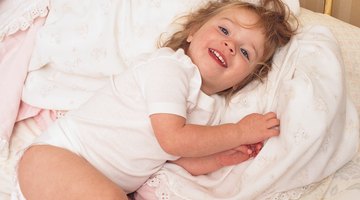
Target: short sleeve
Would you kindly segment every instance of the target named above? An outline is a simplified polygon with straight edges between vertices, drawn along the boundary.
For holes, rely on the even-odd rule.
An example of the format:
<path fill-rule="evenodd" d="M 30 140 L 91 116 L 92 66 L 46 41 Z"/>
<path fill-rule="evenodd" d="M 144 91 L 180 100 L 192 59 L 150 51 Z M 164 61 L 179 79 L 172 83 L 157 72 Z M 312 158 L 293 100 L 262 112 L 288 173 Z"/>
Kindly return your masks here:
<path fill-rule="evenodd" d="M 147 103 L 149 115 L 157 113 L 166 113 L 175 114 L 186 118 L 188 110 L 195 106 L 200 91 L 201 81 L 200 74 L 196 66 L 191 62 L 190 58 L 185 55 L 182 50 L 175 52 L 167 48 L 158 50 L 155 54 L 152 55 L 148 61 L 133 68 L 136 81 L 141 89 L 141 92 Z"/>

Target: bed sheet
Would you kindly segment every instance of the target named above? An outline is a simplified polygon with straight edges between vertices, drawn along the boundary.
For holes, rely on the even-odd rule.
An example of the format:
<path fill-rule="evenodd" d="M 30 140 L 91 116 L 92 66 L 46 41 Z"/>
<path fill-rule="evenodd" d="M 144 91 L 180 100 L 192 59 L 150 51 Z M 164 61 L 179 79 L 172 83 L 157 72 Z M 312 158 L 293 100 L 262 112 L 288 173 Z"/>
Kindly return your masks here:
<path fill-rule="evenodd" d="M 323 14 L 314 12 L 307 9 L 301 8 L 301 14 L 299 17 L 299 22 L 305 26 L 314 25 L 322 25 L 327 27 L 331 30 L 338 42 L 341 52 L 344 63 L 345 74 L 346 80 L 346 87 L 349 94 L 357 109 L 358 113 L 360 113 L 360 87 L 358 87 L 360 84 L 360 28 L 349 24 L 328 15 Z"/>

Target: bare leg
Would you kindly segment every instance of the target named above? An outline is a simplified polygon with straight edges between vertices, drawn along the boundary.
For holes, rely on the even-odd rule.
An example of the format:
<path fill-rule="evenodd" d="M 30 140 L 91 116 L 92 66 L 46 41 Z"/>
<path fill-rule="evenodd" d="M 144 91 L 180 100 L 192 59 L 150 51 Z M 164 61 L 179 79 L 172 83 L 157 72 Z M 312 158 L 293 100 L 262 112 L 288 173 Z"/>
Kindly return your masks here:
<path fill-rule="evenodd" d="M 86 160 L 67 150 L 60 148 L 47 145 L 37 145 L 29 148 L 24 154 L 19 164 L 18 174 L 20 187 L 27 200 L 41 200 L 45 199 L 60 200 L 72 200 L 85 199 L 89 200 L 98 199 L 127 200 L 127 197 L 123 190 L 110 180 L 98 171 L 90 164 Z"/>

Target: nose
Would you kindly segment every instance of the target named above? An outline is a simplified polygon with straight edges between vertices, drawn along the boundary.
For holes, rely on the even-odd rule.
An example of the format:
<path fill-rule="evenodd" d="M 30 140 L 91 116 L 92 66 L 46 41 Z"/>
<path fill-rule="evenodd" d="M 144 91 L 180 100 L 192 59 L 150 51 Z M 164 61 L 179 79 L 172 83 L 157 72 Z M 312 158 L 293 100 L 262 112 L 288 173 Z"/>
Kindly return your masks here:
<path fill-rule="evenodd" d="M 225 41 L 224 44 L 229 50 L 231 54 L 231 55 L 235 55 L 236 51 L 235 53 L 235 48 L 233 43 L 229 41 Z"/>

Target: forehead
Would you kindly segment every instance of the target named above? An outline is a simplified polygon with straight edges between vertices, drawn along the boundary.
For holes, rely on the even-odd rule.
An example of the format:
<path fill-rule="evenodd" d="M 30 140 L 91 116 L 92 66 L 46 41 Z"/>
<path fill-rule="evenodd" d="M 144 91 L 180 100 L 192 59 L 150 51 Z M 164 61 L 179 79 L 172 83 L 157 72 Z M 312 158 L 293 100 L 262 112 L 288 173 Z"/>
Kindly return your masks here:
<path fill-rule="evenodd" d="M 235 23 L 242 26 L 248 26 L 250 27 L 256 25 L 260 22 L 260 16 L 254 11 L 247 7 L 238 5 L 233 7 L 225 8 L 218 13 L 218 14 L 213 17 L 216 18 L 226 18 L 231 20 Z"/>

